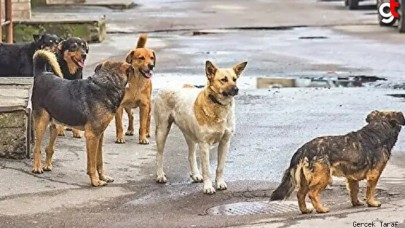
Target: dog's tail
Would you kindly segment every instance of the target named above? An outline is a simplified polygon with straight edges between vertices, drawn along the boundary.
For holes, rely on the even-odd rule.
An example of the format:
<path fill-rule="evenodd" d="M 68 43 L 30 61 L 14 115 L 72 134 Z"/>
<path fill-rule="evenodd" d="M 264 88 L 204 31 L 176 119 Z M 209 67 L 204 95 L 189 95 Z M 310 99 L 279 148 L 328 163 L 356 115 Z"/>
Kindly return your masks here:
<path fill-rule="evenodd" d="M 138 39 L 137 45 L 136 48 L 145 48 L 148 37 L 147 34 L 141 34 Z"/>
<path fill-rule="evenodd" d="M 304 174 L 302 169 L 302 165 L 303 161 L 301 158 L 301 152 L 297 151 L 294 155 L 292 159 L 291 158 L 290 167 L 286 170 L 285 171 L 282 180 L 280 184 L 272 193 L 270 197 L 270 201 L 280 200 L 284 200 L 288 198 L 292 193 L 295 189 L 296 185 L 300 183 L 301 179 L 306 177 L 303 177 Z"/>
<path fill-rule="evenodd" d="M 47 72 L 47 66 L 51 67 L 54 74 L 62 78 L 63 78 L 63 75 L 60 66 L 54 53 L 44 50 L 39 50 L 35 52 L 33 59 L 33 65 L 34 77 L 39 75 L 45 72 Z"/>

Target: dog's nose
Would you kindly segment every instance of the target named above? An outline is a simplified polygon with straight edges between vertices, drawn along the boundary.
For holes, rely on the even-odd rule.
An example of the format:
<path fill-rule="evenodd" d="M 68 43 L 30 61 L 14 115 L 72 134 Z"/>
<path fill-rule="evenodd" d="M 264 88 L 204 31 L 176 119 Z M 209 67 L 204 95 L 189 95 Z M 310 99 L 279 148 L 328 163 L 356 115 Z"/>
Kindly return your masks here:
<path fill-rule="evenodd" d="M 235 86 L 236 87 L 232 87 L 234 88 L 232 89 L 235 95 L 238 94 L 239 88 Z"/>
<path fill-rule="evenodd" d="M 148 68 L 151 70 L 153 70 L 154 66 L 154 64 L 148 64 Z"/>
<path fill-rule="evenodd" d="M 88 54 L 82 53 L 81 55 L 82 59 L 86 59 L 87 55 Z"/>

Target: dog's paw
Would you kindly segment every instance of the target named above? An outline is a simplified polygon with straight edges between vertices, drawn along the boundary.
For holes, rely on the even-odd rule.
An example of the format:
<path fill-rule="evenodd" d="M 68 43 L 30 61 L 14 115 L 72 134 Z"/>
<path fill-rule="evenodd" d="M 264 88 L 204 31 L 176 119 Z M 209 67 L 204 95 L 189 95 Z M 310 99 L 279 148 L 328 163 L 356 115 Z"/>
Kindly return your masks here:
<path fill-rule="evenodd" d="M 352 202 L 353 207 L 359 206 L 363 206 L 365 204 L 359 200 L 358 200 L 354 202 Z"/>
<path fill-rule="evenodd" d="M 65 131 L 62 129 L 58 129 L 57 131 L 57 135 L 60 136 L 65 136 Z"/>
<path fill-rule="evenodd" d="M 158 174 L 156 180 L 157 183 L 166 183 L 167 181 L 166 175 L 164 173 L 162 174 Z"/>
<path fill-rule="evenodd" d="M 227 188 L 227 183 L 226 185 L 225 181 L 221 180 L 222 181 L 218 181 L 217 180 L 216 185 L 217 190 L 226 190 Z"/>
<path fill-rule="evenodd" d="M 201 174 L 193 174 L 195 175 L 191 174 L 190 176 L 192 179 L 194 184 L 195 183 L 199 183 L 203 182 L 203 178 Z"/>
<path fill-rule="evenodd" d="M 41 165 L 39 166 L 34 166 L 32 170 L 32 172 L 38 174 L 42 174 L 43 173 L 43 169 Z"/>
<path fill-rule="evenodd" d="M 115 143 L 120 144 L 124 144 L 125 143 L 125 139 L 122 137 L 117 137 Z"/>
<path fill-rule="evenodd" d="M 149 140 L 146 138 L 142 139 L 139 139 L 139 144 L 141 144 L 145 145 L 149 144 Z"/>
<path fill-rule="evenodd" d="M 133 130 L 129 130 L 124 134 L 128 136 L 133 136 L 134 135 L 134 131 Z"/>
<path fill-rule="evenodd" d="M 313 209 L 309 209 L 306 208 L 300 211 L 302 212 L 300 213 L 305 214 L 309 214 L 313 212 Z"/>
<path fill-rule="evenodd" d="M 215 193 L 217 191 L 213 188 L 212 184 L 211 186 L 204 186 L 204 194 L 206 194 L 211 195 Z"/>
<path fill-rule="evenodd" d="M 81 133 L 80 135 L 80 131 L 73 131 L 73 137 L 76 138 L 82 138 Z"/>
<path fill-rule="evenodd" d="M 321 208 L 317 208 L 316 211 L 318 213 L 328 213 L 330 211 L 329 208 L 323 207 L 319 207 Z"/>
<path fill-rule="evenodd" d="M 369 200 L 367 203 L 368 206 L 371 207 L 380 207 L 381 206 L 381 202 L 376 200 Z"/>
<path fill-rule="evenodd" d="M 100 175 L 100 180 L 107 182 L 114 182 L 114 179 L 112 177 L 105 175 Z"/>
<path fill-rule="evenodd" d="M 50 164 L 45 164 L 43 167 L 43 171 L 52 171 L 53 167 L 52 163 Z"/>
<path fill-rule="evenodd" d="M 91 184 L 91 185 L 95 187 L 99 187 L 107 185 L 107 182 L 102 180 L 95 180 L 93 181 L 92 179 Z"/>

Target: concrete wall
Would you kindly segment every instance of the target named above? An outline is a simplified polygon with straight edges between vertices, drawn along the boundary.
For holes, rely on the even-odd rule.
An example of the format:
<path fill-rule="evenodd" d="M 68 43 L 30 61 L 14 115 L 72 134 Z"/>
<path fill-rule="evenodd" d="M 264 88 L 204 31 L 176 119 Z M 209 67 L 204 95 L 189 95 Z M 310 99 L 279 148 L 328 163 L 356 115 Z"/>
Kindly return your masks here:
<path fill-rule="evenodd" d="M 46 0 L 46 3 L 49 4 L 70 4 L 79 3 L 83 3 L 86 1 L 84 0 Z"/>
<path fill-rule="evenodd" d="M 12 0 L 13 16 L 13 20 L 23 20 L 30 19 L 31 17 L 31 0 Z M 4 2 L 3 0 L 2 2 Z"/>

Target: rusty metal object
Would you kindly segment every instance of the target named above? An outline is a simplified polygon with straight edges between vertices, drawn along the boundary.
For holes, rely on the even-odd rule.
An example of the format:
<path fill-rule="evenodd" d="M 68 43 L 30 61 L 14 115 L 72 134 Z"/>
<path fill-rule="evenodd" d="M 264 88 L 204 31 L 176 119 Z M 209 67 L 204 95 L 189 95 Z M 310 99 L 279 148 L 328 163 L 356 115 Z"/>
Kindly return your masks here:
<path fill-rule="evenodd" d="M 3 4 L 2 0 L 0 0 L 0 25 L 1 23 L 0 30 L 0 44 L 2 41 L 2 32 L 3 34 L 2 27 L 5 26 L 6 26 L 6 30 L 7 40 L 8 43 L 13 43 L 13 27 L 12 4 L 12 0 L 5 0 L 4 5 L 5 13 L 4 18 L 4 22 L 3 19 L 2 11 L 3 9 Z"/>

